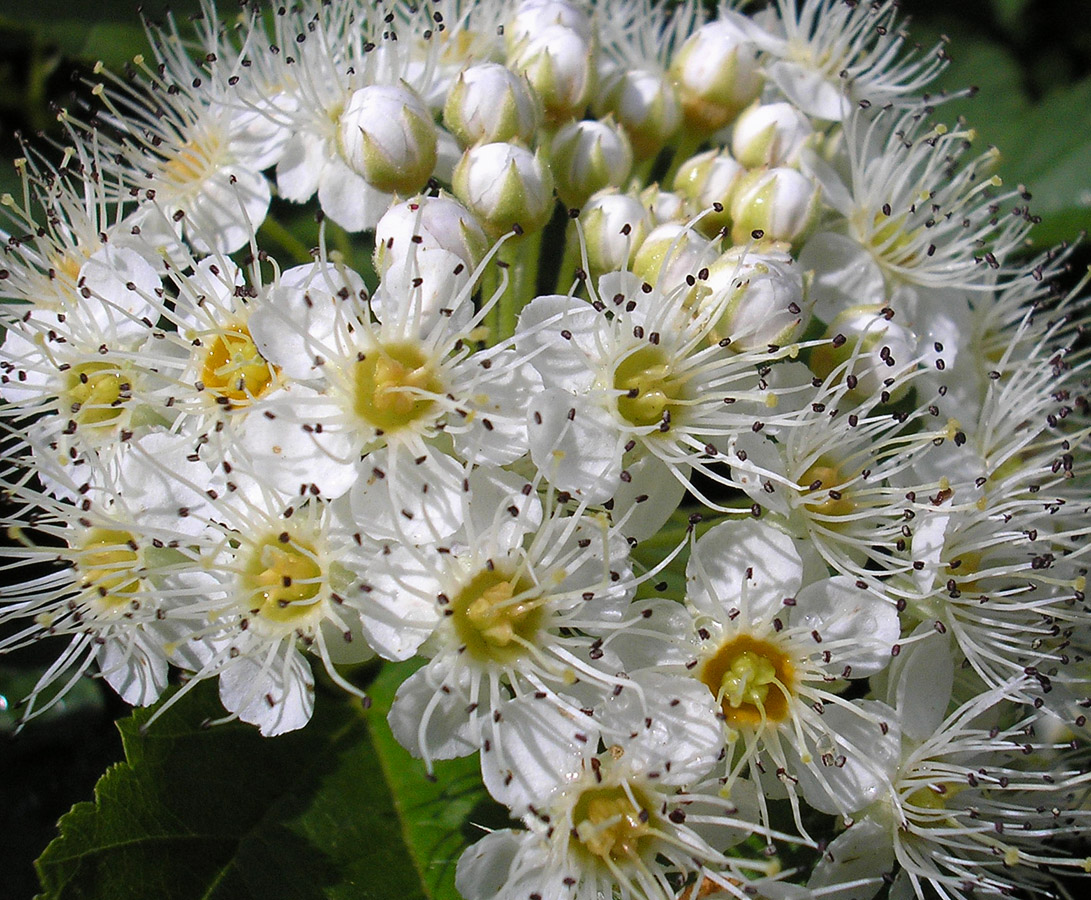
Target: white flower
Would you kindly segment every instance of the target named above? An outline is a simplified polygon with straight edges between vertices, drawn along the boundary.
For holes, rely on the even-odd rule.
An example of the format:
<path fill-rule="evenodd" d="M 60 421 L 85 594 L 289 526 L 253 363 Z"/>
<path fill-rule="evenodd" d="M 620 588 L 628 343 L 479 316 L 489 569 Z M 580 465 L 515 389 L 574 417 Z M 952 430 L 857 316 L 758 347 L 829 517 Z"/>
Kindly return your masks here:
<path fill-rule="evenodd" d="M 638 503 L 655 494 L 654 506 L 666 517 L 679 500 L 692 468 L 720 479 L 710 463 L 719 455 L 713 443 L 762 425 L 751 407 L 734 413 L 736 401 L 766 402 L 753 367 L 778 356 L 767 351 L 735 354 L 718 343 L 708 344 L 708 323 L 695 320 L 683 305 L 683 290 L 666 293 L 624 273 L 602 277 L 592 303 L 565 296 L 537 297 L 522 313 L 515 343 L 540 371 L 546 390 L 531 403 L 530 456 L 555 486 L 600 504 L 640 474 Z M 646 457 L 645 469 L 634 473 L 633 466 Z"/>
<path fill-rule="evenodd" d="M 645 704 L 624 702 L 638 688 L 636 682 L 617 696 L 617 711 L 604 703 L 606 726 L 601 732 L 592 717 L 565 715 L 530 696 L 505 704 L 503 744 L 489 751 L 512 761 L 512 778 L 486 775 L 486 784 L 525 818 L 527 831 L 496 831 L 464 852 L 455 878 L 458 889 L 471 900 L 516 900 L 532 894 L 588 900 L 610 896 L 675 900 L 676 881 L 710 866 L 727 871 L 739 883 L 746 881 L 744 860 L 735 867 L 722 851 L 754 832 L 770 833 L 755 822 L 751 797 L 743 810 L 744 791 L 736 804 L 718 795 L 716 780 L 697 784 L 714 762 L 716 730 L 707 719 L 707 699 L 686 680 L 650 677 L 642 684 Z M 607 751 L 597 752 L 600 737 L 608 742 Z"/>
<path fill-rule="evenodd" d="M 998 176 L 987 177 L 996 160 L 995 148 L 964 164 L 961 159 L 966 153 L 973 133 L 929 124 L 924 112 L 884 112 L 871 118 L 859 112 L 846 120 L 844 150 L 848 172 L 845 180 L 813 152 L 804 154 L 803 168 L 820 182 L 826 202 L 844 218 L 843 230 L 874 257 L 888 279 L 927 287 L 987 291 L 994 289 L 995 273 L 1022 242 L 1030 225 L 1030 215 L 1020 205 L 999 216 L 1004 204 L 1020 196 L 1013 190 L 994 196 L 991 190 L 1002 185 Z"/>
<path fill-rule="evenodd" d="M 399 742 L 426 761 L 469 753 L 501 742 L 497 733 L 502 697 L 537 694 L 561 710 L 578 710 L 582 703 L 571 695 L 573 691 L 604 693 L 620 683 L 607 665 L 594 662 L 603 656 L 596 637 L 620 627 L 637 582 L 628 564 L 628 545 L 604 518 L 556 508 L 544 516 L 533 491 L 526 495 L 512 484 L 509 495 L 492 502 L 495 489 L 482 491 L 481 478 L 471 480 L 463 502 L 469 512 L 476 506 L 497 510 L 495 519 L 479 530 L 468 516 L 468 529 L 444 547 L 398 547 L 381 559 L 370 577 L 371 592 L 392 616 L 406 603 L 433 603 L 438 624 L 433 638 L 419 651 L 431 661 L 400 686 L 389 718 Z M 380 651 L 401 658 L 416 649 L 417 640 L 397 650 L 391 643 Z"/>
<path fill-rule="evenodd" d="M 922 58 L 914 48 L 903 52 L 907 34 L 895 21 L 899 6 L 890 0 L 867 4 L 848 4 L 830 0 L 776 0 L 780 17 L 764 28 L 736 13 L 729 20 L 774 60 L 765 67 L 769 79 L 802 112 L 821 119 L 840 121 L 848 116 L 854 103 L 863 102 L 878 108 L 889 103 L 915 104 L 917 92 L 929 84 L 948 62 L 941 42 Z"/>

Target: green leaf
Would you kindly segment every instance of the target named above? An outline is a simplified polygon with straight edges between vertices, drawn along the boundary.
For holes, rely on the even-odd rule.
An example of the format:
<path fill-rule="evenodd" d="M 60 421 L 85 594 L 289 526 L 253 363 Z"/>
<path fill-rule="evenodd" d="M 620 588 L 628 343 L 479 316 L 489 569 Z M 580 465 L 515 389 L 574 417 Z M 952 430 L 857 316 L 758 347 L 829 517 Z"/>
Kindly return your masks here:
<path fill-rule="evenodd" d="M 213 684 L 201 684 L 142 732 L 152 713 L 142 709 L 119 724 L 127 761 L 110 768 L 96 786 L 94 802 L 79 803 L 60 820 L 60 834 L 37 861 L 43 900 L 130 900 L 245 900 L 249 898 L 423 900 L 429 896 L 403 838 L 409 827 L 401 823 L 371 735 L 386 724 L 354 704 L 319 693 L 314 720 L 304 730 L 275 738 L 262 738 L 255 728 L 236 723 L 202 729 L 200 722 L 222 714 Z M 401 816 L 416 810 L 412 799 L 400 799 Z"/>
<path fill-rule="evenodd" d="M 386 664 L 377 679 L 367 688 L 373 702 L 369 722 L 372 738 L 401 819 L 404 837 L 416 862 L 422 879 L 433 900 L 461 900 L 454 886 L 455 864 L 464 849 L 484 836 L 485 831 L 507 827 L 511 824 L 506 809 L 493 801 L 482 784 L 477 757 L 435 762 L 434 781 L 428 778 L 423 763 L 413 758 L 397 743 L 386 724 L 386 716 L 397 687 L 422 661 L 416 660 L 396 665 Z"/>

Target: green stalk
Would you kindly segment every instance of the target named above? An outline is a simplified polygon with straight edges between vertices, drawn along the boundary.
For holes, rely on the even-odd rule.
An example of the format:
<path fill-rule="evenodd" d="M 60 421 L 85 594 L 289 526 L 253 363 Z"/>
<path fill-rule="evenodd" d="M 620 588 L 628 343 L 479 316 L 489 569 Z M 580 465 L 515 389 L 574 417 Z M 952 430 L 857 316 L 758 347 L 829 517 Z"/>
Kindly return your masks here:
<path fill-rule="evenodd" d="M 278 221 L 271 217 L 267 217 L 257 231 L 259 239 L 272 241 L 290 254 L 296 263 L 303 264 L 312 262 L 312 256 L 309 248 L 304 245 L 294 234 Z"/>

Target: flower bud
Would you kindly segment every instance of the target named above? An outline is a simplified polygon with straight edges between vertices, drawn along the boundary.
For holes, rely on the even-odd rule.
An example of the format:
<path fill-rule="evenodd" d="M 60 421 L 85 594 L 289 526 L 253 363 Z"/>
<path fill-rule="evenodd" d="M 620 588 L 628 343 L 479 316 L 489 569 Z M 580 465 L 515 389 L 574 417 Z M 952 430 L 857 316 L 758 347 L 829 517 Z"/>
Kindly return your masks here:
<path fill-rule="evenodd" d="M 682 304 L 689 306 L 697 305 L 709 290 L 705 282 L 707 268 L 720 254 L 715 244 L 685 225 L 669 223 L 654 228 L 640 246 L 634 258 L 632 270 L 642 280 L 657 287 L 664 295 L 685 286 L 687 292 Z"/>
<path fill-rule="evenodd" d="M 709 332 L 710 341 L 714 343 L 730 338 L 730 348 L 741 352 L 790 343 L 803 330 L 810 315 L 809 305 L 805 303 L 803 278 L 790 254 L 775 251 L 762 253 L 747 252 L 744 248 L 736 247 L 728 251 L 711 265 L 708 281 L 711 292 L 701 302 L 701 314 L 715 316 L 715 321 Z"/>
<path fill-rule="evenodd" d="M 699 134 L 711 134 L 732 121 L 738 112 L 758 96 L 763 82 L 756 49 L 738 28 L 728 21 L 721 20 L 706 23 L 687 39 L 672 62 L 671 73 L 677 84 L 686 120 L 689 128 Z"/>
<path fill-rule="evenodd" d="M 455 137 L 462 148 L 478 143 L 513 142 L 531 143 L 540 126 L 542 115 L 541 104 L 526 80 L 498 63 L 484 63 L 463 70 L 450 90 L 444 108 L 443 118 L 445 126 Z"/>
<path fill-rule="evenodd" d="M 755 104 L 743 111 L 735 122 L 732 135 L 732 150 L 736 159 L 749 169 L 764 166 L 795 166 L 803 149 L 812 140 L 815 133 L 808 118 L 791 104 L 783 102 L 768 104 Z"/>
<path fill-rule="evenodd" d="M 569 208 L 580 208 L 594 192 L 608 186 L 618 186 L 628 178 L 633 161 L 631 148 L 623 131 L 609 119 L 603 121 L 587 120 L 572 122 L 562 127 L 554 137 L 551 147 L 551 161 L 558 195 Z"/>
<path fill-rule="evenodd" d="M 590 267 L 597 273 L 622 270 L 627 267 L 637 247 L 641 245 L 651 227 L 651 216 L 637 197 L 607 189 L 596 194 L 585 204 L 579 218 L 583 230 Z"/>
<path fill-rule="evenodd" d="M 405 85 L 375 84 L 356 91 L 351 95 L 339 120 L 339 137 L 343 156 L 350 167 L 381 192 L 409 194 L 420 190 L 432 175 L 437 157 L 437 131 L 429 111 L 419 96 Z"/>
<path fill-rule="evenodd" d="M 671 223 L 679 223 L 686 219 L 685 199 L 678 193 L 661 189 L 658 184 L 652 184 L 639 193 L 639 197 L 641 202 L 650 215 L 653 226 Z"/>
<path fill-rule="evenodd" d="M 736 186 L 745 173 L 745 169 L 726 151 L 711 150 L 700 154 L 682 163 L 674 177 L 674 189 L 688 201 L 690 211 L 695 214 L 708 210 L 695 225 L 702 233 L 711 237 L 730 225 L 730 204 Z"/>
<path fill-rule="evenodd" d="M 392 267 L 413 253 L 419 256 L 435 249 L 441 249 L 460 259 L 468 271 L 472 271 L 485 255 L 491 243 L 473 214 L 459 201 L 447 194 L 436 197 L 420 196 L 391 206 L 376 225 L 374 263 L 376 271 L 382 276 Z"/>
<path fill-rule="evenodd" d="M 456 166 L 452 183 L 456 196 L 480 218 L 487 233 L 497 237 L 511 230 L 516 224 L 526 233 L 540 229 L 549 218 L 554 205 L 552 174 L 533 153 L 515 144 L 496 142 L 467 148 Z"/>
<path fill-rule="evenodd" d="M 525 76 L 544 105 L 546 117 L 556 121 L 582 115 L 587 104 L 594 75 L 592 45 L 577 31 L 562 25 L 550 25 L 524 40 L 509 58 L 510 67 Z"/>
<path fill-rule="evenodd" d="M 743 244 L 754 238 L 763 237 L 767 240 L 791 243 L 803 236 L 814 220 L 819 204 L 819 188 L 813 181 L 794 169 L 780 167 L 756 169 L 742 178 L 735 188 L 730 209 L 733 224 L 731 236 L 735 244 Z"/>
<path fill-rule="evenodd" d="M 617 71 L 604 79 L 595 108 L 598 116 L 612 115 L 626 131 L 637 159 L 647 159 L 658 153 L 678 129 L 682 119 L 681 104 L 674 86 L 662 74 L 649 70 Z"/>
<path fill-rule="evenodd" d="M 505 38 L 508 44 L 509 53 L 513 53 L 523 43 L 536 35 L 549 26 L 559 25 L 575 31 L 589 44 L 592 38 L 592 27 L 590 19 L 585 11 L 577 6 L 564 0 L 524 0 L 516 9 L 512 17 L 504 27 Z"/>
<path fill-rule="evenodd" d="M 841 367 L 838 380 L 845 380 L 858 400 L 873 397 L 888 389 L 892 400 L 897 400 L 908 388 L 903 384 L 895 384 L 893 380 L 915 366 L 916 339 L 913 332 L 886 318 L 876 306 L 858 306 L 847 310 L 837 316 L 827 330 L 826 336 L 832 338 L 831 342 L 813 348 L 809 366 L 818 377 L 825 379 Z"/>

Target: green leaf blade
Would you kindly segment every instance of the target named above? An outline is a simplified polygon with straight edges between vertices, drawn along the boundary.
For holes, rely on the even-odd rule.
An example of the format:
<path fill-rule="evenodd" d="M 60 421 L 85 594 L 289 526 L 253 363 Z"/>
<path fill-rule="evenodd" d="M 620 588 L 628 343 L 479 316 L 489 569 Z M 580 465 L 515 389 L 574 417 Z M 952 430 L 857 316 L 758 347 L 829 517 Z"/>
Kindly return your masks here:
<path fill-rule="evenodd" d="M 202 730 L 199 723 L 220 712 L 213 685 L 201 685 L 140 733 L 152 713 L 143 709 L 120 724 L 127 761 L 110 768 L 96 787 L 94 803 L 79 803 L 60 821 L 60 834 L 37 861 L 43 900 L 145 900 L 149 897 L 184 900 L 244 900 L 251 897 L 340 898 L 426 900 L 427 895 L 396 825 L 398 814 L 380 768 L 364 716 L 349 703 L 320 696 L 314 721 L 304 730 L 273 739 L 262 738 L 255 729 L 236 723 Z"/>

